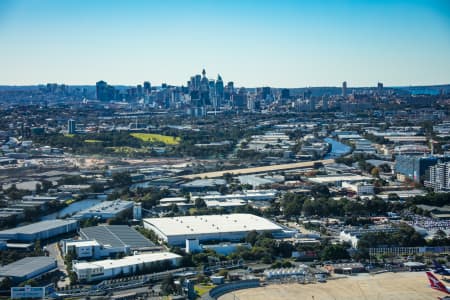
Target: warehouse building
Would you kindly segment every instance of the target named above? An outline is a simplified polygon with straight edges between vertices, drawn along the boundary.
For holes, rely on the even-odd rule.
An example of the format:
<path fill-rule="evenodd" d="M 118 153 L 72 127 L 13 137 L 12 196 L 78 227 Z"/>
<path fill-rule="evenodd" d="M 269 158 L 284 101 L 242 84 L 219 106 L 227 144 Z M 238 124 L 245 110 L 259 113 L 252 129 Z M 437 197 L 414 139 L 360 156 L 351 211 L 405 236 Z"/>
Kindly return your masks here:
<path fill-rule="evenodd" d="M 62 243 L 64 253 L 73 252 L 77 258 L 93 258 L 98 259 L 104 257 L 109 257 L 120 253 L 125 254 L 130 254 L 134 251 L 157 250 L 161 249 L 133 228 L 126 225 L 109 225 L 107 226 L 98 226 L 82 228 L 80 229 L 79 233 L 82 240 L 64 240 Z"/>
<path fill-rule="evenodd" d="M 55 259 L 45 256 L 39 256 L 37 257 L 27 257 L 7 265 L 0 267 L 0 277 L 7 277 L 11 279 L 14 283 L 19 283 L 30 279 L 35 278 L 49 272 L 53 271 L 57 269 L 57 264 Z"/>
<path fill-rule="evenodd" d="M 133 201 L 116 200 L 112 201 L 105 201 L 87 209 L 80 211 L 72 217 L 76 219 L 81 219 L 98 218 L 104 220 L 115 218 L 124 213 L 129 212 L 131 213 L 134 203 Z"/>
<path fill-rule="evenodd" d="M 178 265 L 181 259 L 181 256 L 170 252 L 160 252 L 156 253 L 150 253 L 124 257 L 125 258 L 114 260 L 110 259 L 92 262 L 74 262 L 73 266 L 73 270 L 76 274 L 79 280 L 89 282 L 102 280 L 122 276 L 132 275 L 147 270 L 151 270 L 151 268 L 160 265 L 166 264 L 168 269 Z"/>
<path fill-rule="evenodd" d="M 23 242 L 32 242 L 38 240 L 43 240 L 47 239 L 63 234 L 75 231 L 79 228 L 79 224 L 77 220 L 65 220 L 58 219 L 54 220 L 47 220 L 34 223 L 27 225 L 0 231 L 0 240 L 16 241 Z"/>
<path fill-rule="evenodd" d="M 264 218 L 249 214 L 230 214 L 228 215 L 214 215 L 192 216 L 177 217 L 155 218 L 144 219 L 144 227 L 155 232 L 161 240 L 171 245 L 184 245 L 186 240 L 193 239 L 197 239 L 201 242 L 211 240 L 237 241 L 245 238 L 249 231 L 266 232 L 272 233 L 276 237 L 284 237 L 286 234 L 282 227 Z"/>

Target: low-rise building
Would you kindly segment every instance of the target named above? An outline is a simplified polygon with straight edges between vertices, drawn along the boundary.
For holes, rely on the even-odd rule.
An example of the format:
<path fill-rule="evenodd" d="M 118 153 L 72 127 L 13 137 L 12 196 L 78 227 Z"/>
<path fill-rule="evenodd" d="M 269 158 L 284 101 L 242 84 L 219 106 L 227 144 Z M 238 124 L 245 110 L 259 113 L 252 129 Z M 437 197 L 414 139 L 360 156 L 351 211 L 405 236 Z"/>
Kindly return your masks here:
<path fill-rule="evenodd" d="M 73 270 L 76 274 L 79 280 L 89 282 L 103 280 L 120 276 L 127 276 L 146 271 L 165 263 L 169 269 L 170 268 L 178 265 L 181 259 L 181 256 L 170 252 L 159 252 L 157 253 L 149 253 L 130 256 L 114 260 L 110 259 L 91 262 L 79 262 L 75 261 L 73 264 Z"/>
<path fill-rule="evenodd" d="M 57 264 L 55 259 L 45 256 L 40 256 L 36 257 L 26 257 L 22 259 L 4 266 L 0 267 L 0 277 L 7 277 L 11 279 L 14 283 L 19 283 L 33 278 L 38 277 L 46 273 L 53 271 L 57 269 Z"/>
<path fill-rule="evenodd" d="M 353 183 L 343 182 L 342 185 L 342 187 L 347 189 L 350 190 L 358 195 L 373 195 L 374 193 L 374 186 L 373 184 L 363 183 Z"/>
<path fill-rule="evenodd" d="M 254 230 L 261 233 L 266 232 L 272 233 L 276 237 L 287 237 L 284 228 L 267 219 L 250 214 L 230 214 L 228 215 L 213 215 L 191 216 L 159 218 L 152 218 L 144 219 L 144 227 L 155 232 L 161 240 L 171 245 L 184 245 L 186 240 L 193 239 L 197 239 L 201 242 L 211 240 L 238 241 L 245 237 L 249 231 Z"/>
<path fill-rule="evenodd" d="M 62 240 L 62 247 L 63 251 L 66 255 L 69 252 L 75 253 L 76 258 L 86 259 L 91 258 L 97 259 L 107 257 L 111 257 L 120 254 L 128 255 L 135 251 L 157 250 L 161 249 L 133 228 L 126 225 L 100 225 L 102 226 L 97 226 L 81 228 L 79 232 L 81 240 Z"/>
<path fill-rule="evenodd" d="M 79 224 L 77 220 L 67 220 L 58 219 L 54 220 L 47 220 L 34 223 L 27 225 L 0 231 L 0 239 L 5 240 L 11 241 L 30 242 L 38 240 L 43 240 L 51 238 L 55 236 L 75 231 L 79 228 Z"/>
<path fill-rule="evenodd" d="M 79 212 L 72 217 L 75 219 L 82 219 L 97 218 L 105 220 L 110 219 L 117 217 L 122 214 L 126 213 L 127 211 L 131 213 L 134 203 L 133 201 L 115 200 L 113 201 L 104 201 L 94 206 Z"/>

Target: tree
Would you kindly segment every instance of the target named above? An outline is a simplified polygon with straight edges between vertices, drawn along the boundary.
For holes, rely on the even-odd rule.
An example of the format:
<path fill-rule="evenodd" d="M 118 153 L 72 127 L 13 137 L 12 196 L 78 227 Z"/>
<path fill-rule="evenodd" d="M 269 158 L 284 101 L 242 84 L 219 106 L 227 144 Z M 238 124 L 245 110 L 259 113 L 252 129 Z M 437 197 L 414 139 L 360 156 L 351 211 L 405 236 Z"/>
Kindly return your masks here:
<path fill-rule="evenodd" d="M 206 204 L 204 200 L 201 198 L 196 198 L 195 200 L 195 204 L 194 204 L 197 209 L 204 208 L 206 208 Z"/>
<path fill-rule="evenodd" d="M 8 290 L 13 286 L 13 282 L 10 277 L 5 277 L 0 283 L 0 290 Z"/>
<path fill-rule="evenodd" d="M 114 185 L 121 186 L 128 186 L 132 184 L 132 180 L 130 174 L 126 172 L 122 172 L 120 173 L 116 173 L 112 175 L 112 178 Z"/>
<path fill-rule="evenodd" d="M 334 245 L 333 244 L 325 246 L 321 253 L 321 259 L 324 260 L 330 260 L 347 259 L 350 257 L 348 252 L 347 251 L 345 246 L 341 244 L 336 244 Z"/>
<path fill-rule="evenodd" d="M 43 254 L 42 246 L 41 248 L 41 242 L 40 240 L 36 240 L 34 249 L 34 253 L 37 257 L 38 256 Z"/>
<path fill-rule="evenodd" d="M 258 237 L 258 233 L 254 230 L 251 231 L 247 234 L 246 239 L 245 239 L 247 243 L 249 243 L 253 246 L 254 246 L 256 242 Z"/>
<path fill-rule="evenodd" d="M 166 296 L 172 294 L 176 289 L 176 288 L 172 274 L 169 274 L 162 282 L 161 286 L 162 294 Z"/>
<path fill-rule="evenodd" d="M 286 193 L 283 198 L 281 202 L 281 207 L 283 208 L 283 212 L 286 217 L 298 216 L 301 214 L 303 205 L 305 200 L 303 196 L 292 193 Z"/>
<path fill-rule="evenodd" d="M 314 185 L 311 189 L 311 194 L 315 197 L 328 197 L 330 194 L 328 187 L 325 185 Z"/>
<path fill-rule="evenodd" d="M 379 177 L 379 173 L 380 173 L 379 169 L 376 167 L 374 167 L 373 169 L 372 167 L 371 174 L 373 177 Z"/>

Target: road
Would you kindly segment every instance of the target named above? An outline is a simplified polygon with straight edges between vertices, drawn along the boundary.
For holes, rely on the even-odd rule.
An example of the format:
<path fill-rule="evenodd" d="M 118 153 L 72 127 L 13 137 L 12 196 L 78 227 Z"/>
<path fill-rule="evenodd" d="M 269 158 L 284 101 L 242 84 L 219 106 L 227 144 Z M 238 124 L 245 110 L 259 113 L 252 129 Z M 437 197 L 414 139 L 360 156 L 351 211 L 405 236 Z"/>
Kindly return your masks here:
<path fill-rule="evenodd" d="M 205 178 L 218 178 L 223 177 L 223 175 L 227 173 L 235 175 L 243 175 L 270 172 L 288 170 L 294 169 L 301 168 L 313 167 L 315 163 L 330 164 L 335 163 L 334 159 L 326 159 L 324 160 L 320 160 L 304 162 L 285 164 L 274 165 L 258 167 L 247 168 L 219 171 L 194 174 L 182 176 L 182 178 L 186 179 Z"/>
<path fill-rule="evenodd" d="M 56 242 L 47 245 L 46 248 L 48 252 L 50 257 L 54 258 L 57 262 L 57 266 L 59 271 L 64 274 L 64 279 L 58 281 L 57 286 L 58 288 L 62 288 L 70 285 L 70 280 L 68 276 L 68 273 L 65 266 L 63 257 L 62 256 L 60 252 Z"/>

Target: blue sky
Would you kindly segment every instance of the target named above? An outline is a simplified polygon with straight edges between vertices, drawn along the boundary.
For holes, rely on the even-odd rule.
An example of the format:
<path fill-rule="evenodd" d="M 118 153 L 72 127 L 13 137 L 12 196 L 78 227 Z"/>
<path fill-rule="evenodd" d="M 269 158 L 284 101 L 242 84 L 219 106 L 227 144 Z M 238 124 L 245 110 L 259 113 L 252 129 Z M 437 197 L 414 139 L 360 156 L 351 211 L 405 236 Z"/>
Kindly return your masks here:
<path fill-rule="evenodd" d="M 184 84 L 189 77 L 205 68 L 209 76 L 215 78 L 219 72 L 225 81 L 233 80 L 237 86 L 257 86 L 268 85 L 278 87 L 339 86 L 345 79 L 350 86 L 374 86 L 379 80 L 388 86 L 450 83 L 450 0 L 371 1 L 331 0 L 291 0 L 266 1 L 238 0 L 217 1 L 197 0 L 124 1 L 102 0 L 0 0 L 0 84 L 32 84 L 50 82 L 73 84 L 92 84 L 101 79 L 113 84 L 136 84 L 148 80 L 157 85 L 166 82 L 172 84 Z"/>

